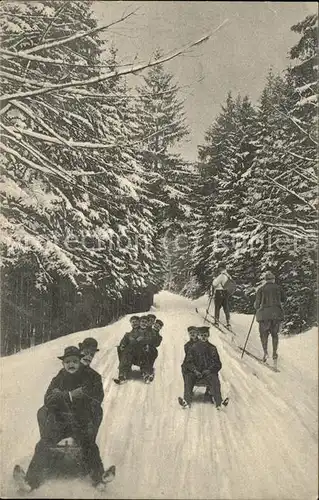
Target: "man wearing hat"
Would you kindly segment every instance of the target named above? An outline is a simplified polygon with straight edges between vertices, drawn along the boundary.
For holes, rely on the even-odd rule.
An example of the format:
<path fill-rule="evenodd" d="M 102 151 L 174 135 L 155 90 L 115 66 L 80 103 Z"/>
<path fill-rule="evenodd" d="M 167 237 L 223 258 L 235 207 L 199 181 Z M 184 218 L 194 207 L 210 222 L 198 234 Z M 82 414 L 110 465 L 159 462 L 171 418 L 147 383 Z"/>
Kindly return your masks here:
<path fill-rule="evenodd" d="M 268 341 L 269 333 L 272 337 L 273 359 L 276 361 L 278 357 L 277 351 L 278 347 L 278 334 L 281 322 L 284 318 L 283 304 L 285 300 L 285 294 L 281 286 L 275 283 L 275 275 L 270 271 L 265 272 L 265 283 L 257 289 L 254 306 L 256 310 L 256 319 L 259 324 L 259 328 L 260 338 L 264 354 L 263 359 L 264 363 L 268 357 Z"/>
<path fill-rule="evenodd" d="M 92 420 L 91 400 L 94 393 L 81 360 L 83 356 L 78 348 L 74 346 L 65 347 L 63 355 L 57 357 L 62 361 L 63 367 L 52 380 L 46 392 L 44 399 L 45 405 L 48 409 L 48 417 L 40 440 L 36 446 L 34 454 L 25 477 L 20 476 L 21 481 L 24 491 L 29 491 L 39 487 L 45 478 L 45 471 L 50 469 L 50 463 L 51 459 L 50 448 L 55 447 L 62 439 L 72 436 L 81 447 L 86 471 L 91 477 L 93 486 L 103 485 L 106 480 L 103 466 L 98 447 L 95 442 Z"/>
<path fill-rule="evenodd" d="M 88 380 L 92 387 L 93 397 L 91 401 L 93 416 L 93 423 L 96 437 L 97 433 L 103 417 L 103 411 L 101 405 L 104 398 L 104 393 L 101 375 L 90 367 L 90 365 L 95 355 L 95 353 L 99 351 L 97 341 L 93 338 L 87 338 L 81 343 L 79 343 L 79 349 L 81 353 L 81 362 L 86 368 L 85 373 L 88 378 Z M 43 435 L 47 419 L 48 417 L 48 408 L 44 405 L 37 411 L 37 417 L 41 438 Z"/>

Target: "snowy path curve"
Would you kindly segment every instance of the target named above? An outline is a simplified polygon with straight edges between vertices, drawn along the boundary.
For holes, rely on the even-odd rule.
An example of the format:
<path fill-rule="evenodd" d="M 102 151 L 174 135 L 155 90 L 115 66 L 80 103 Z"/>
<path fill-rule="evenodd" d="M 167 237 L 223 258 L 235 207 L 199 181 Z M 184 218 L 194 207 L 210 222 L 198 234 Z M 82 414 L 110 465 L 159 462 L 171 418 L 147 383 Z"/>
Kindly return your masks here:
<path fill-rule="evenodd" d="M 39 436 L 36 424 L 36 410 L 42 403 L 44 391 L 60 366 L 56 356 L 61 353 L 66 345 L 76 344 L 87 336 L 93 336 L 99 341 L 100 349 L 93 365 L 102 375 L 105 389 L 104 418 L 97 438 L 105 466 L 116 463 L 118 474 L 116 480 L 108 486 L 104 498 L 179 499 L 292 499 L 309 500 L 317 497 L 318 460 L 317 407 L 317 339 L 314 331 L 292 339 L 282 340 L 280 347 L 280 374 L 273 373 L 249 358 L 240 359 L 240 354 L 223 341 L 219 332 L 211 328 L 211 342 L 217 345 L 223 365 L 221 375 L 223 396 L 230 395 L 231 401 L 227 409 L 220 413 L 211 405 L 201 401 L 202 387 L 196 390 L 194 404 L 188 412 L 178 406 L 177 397 L 182 394 L 183 388 L 180 367 L 183 357 L 183 344 L 187 341 L 186 328 L 191 324 L 203 324 L 202 320 L 195 312 L 195 306 L 204 311 L 205 299 L 194 302 L 162 291 L 156 298 L 156 315 L 164 321 L 163 339 L 156 365 L 156 378 L 150 386 L 136 379 L 119 388 L 111 380 L 117 373 L 117 355 L 115 346 L 128 328 L 128 317 L 106 327 L 73 334 L 1 360 L 1 389 L 2 393 L 1 424 L 1 497 L 14 497 L 9 479 L 13 464 L 18 461 L 26 467 Z M 80 480 L 65 483 L 59 482 L 44 484 L 32 497 L 57 498 L 103 498 Z M 233 326 L 243 339 L 252 318 L 243 315 L 233 315 Z M 249 347 L 258 351 L 259 343 L 255 325 Z"/>

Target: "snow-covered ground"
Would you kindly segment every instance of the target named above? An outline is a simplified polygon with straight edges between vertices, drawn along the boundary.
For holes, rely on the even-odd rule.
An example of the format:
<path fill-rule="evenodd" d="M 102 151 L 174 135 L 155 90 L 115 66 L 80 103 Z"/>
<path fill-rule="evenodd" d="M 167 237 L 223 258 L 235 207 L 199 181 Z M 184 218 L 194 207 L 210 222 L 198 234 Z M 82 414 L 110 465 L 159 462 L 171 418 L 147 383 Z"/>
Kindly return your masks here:
<path fill-rule="evenodd" d="M 111 380 L 117 374 L 117 359 L 116 346 L 123 335 L 129 329 L 128 316 L 106 327 L 75 333 L 33 348 L 1 360 L 1 497 L 16 497 L 11 481 L 11 474 L 14 463 L 27 466 L 39 437 L 35 413 L 42 404 L 44 393 L 51 379 L 60 368 L 61 362 L 57 359 L 66 345 L 75 345 L 89 335 L 98 339 L 100 349 L 92 365 L 103 376 L 105 393 L 104 417 L 97 439 L 105 466 L 117 464 L 117 476 L 102 496 L 81 480 L 48 482 L 30 496 L 49 498 L 74 498 L 217 499 L 290 499 L 309 500 L 317 498 L 318 470 L 318 332 L 315 328 L 297 337 L 280 339 L 279 360 L 280 373 L 274 373 L 250 358 L 240 359 L 240 354 L 222 339 L 223 335 L 212 327 L 210 341 L 218 347 L 223 366 L 221 376 L 223 396 L 230 395 L 230 404 L 221 412 L 217 412 L 214 406 L 201 400 L 202 387 L 196 389 L 193 407 L 189 410 L 181 410 L 176 398 L 184 392 L 180 368 L 183 357 L 183 345 L 187 340 L 186 327 L 192 324 L 203 325 L 203 320 L 195 313 L 195 307 L 204 312 L 207 301 L 203 298 L 193 302 L 167 292 L 161 292 L 155 299 L 156 315 L 164 321 L 163 339 L 156 365 L 156 376 L 153 384 L 145 385 L 139 379 L 117 387 Z M 251 322 L 251 316 L 233 314 L 232 319 L 233 328 L 238 334 L 235 341 L 242 344 Z M 250 350 L 260 354 L 259 339 L 255 324 L 248 345 Z"/>

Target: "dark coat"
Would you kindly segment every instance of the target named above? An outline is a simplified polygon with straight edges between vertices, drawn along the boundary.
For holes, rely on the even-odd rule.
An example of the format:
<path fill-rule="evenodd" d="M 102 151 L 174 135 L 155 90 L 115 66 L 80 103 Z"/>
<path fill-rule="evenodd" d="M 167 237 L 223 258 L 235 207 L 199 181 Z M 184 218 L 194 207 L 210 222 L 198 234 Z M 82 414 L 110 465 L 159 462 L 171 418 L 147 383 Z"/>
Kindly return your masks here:
<path fill-rule="evenodd" d="M 197 371 L 201 373 L 205 370 L 208 370 L 212 373 L 218 373 L 222 366 L 216 346 L 208 342 L 196 341 L 188 350 L 185 359 L 182 365 L 184 371 L 187 371 L 195 373 Z"/>
<path fill-rule="evenodd" d="M 285 294 L 281 286 L 275 283 L 271 282 L 267 282 L 257 289 L 256 296 L 255 304 L 254 304 L 256 311 L 256 318 L 257 322 L 263 321 L 274 320 L 282 321 L 284 318 L 284 313 L 283 309 L 282 304 L 286 299 Z"/>
<path fill-rule="evenodd" d="M 93 401 L 101 400 L 101 387 L 97 382 L 97 372 L 81 365 L 78 371 L 73 374 L 68 373 L 64 368 L 60 370 L 58 374 L 53 378 L 47 390 L 44 398 L 44 402 L 49 411 L 55 412 L 59 418 L 64 418 L 67 416 L 74 419 L 79 422 L 88 422 L 92 420 L 94 409 Z M 83 388 L 83 397 L 75 398 L 71 401 L 69 393 L 70 392 L 81 387 Z"/>
<path fill-rule="evenodd" d="M 157 332 L 150 328 L 143 330 L 139 330 L 139 332 L 138 336 L 144 337 L 142 339 L 137 342 L 142 346 L 147 345 L 149 345 L 155 347 L 159 347 L 162 341 L 162 336 Z"/>
<path fill-rule="evenodd" d="M 132 345 L 136 343 L 136 340 L 139 335 L 140 335 L 138 327 L 137 329 L 133 329 L 129 332 L 125 333 L 125 334 L 120 342 L 120 347 L 122 351 L 125 347 L 126 347 L 131 344 Z"/>
<path fill-rule="evenodd" d="M 84 389 L 86 393 L 86 388 L 88 384 L 91 389 L 90 396 L 93 402 L 94 401 L 99 404 L 100 406 L 103 401 L 104 397 L 104 391 L 103 386 L 102 379 L 101 375 L 89 366 L 84 366 L 84 371 L 88 379 L 85 384 L 85 388 Z"/>
<path fill-rule="evenodd" d="M 186 356 L 189 349 L 192 345 L 194 345 L 195 342 L 197 342 L 197 340 L 193 341 L 195 340 L 189 340 L 188 342 L 184 344 L 184 348 L 185 354 Z"/>

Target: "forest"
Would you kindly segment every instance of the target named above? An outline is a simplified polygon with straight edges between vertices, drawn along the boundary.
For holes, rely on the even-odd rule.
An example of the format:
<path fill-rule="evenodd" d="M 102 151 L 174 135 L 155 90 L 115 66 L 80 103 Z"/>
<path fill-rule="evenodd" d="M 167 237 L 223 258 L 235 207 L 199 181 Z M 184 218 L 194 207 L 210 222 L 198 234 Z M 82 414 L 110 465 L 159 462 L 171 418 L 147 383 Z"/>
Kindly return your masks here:
<path fill-rule="evenodd" d="M 6 355 L 75 331 L 106 325 L 124 314 L 149 310 L 155 293 L 164 289 L 195 299 L 207 293 L 221 261 L 225 262 L 238 287 L 232 301 L 232 310 L 243 313 L 252 313 L 256 288 L 266 270 L 271 269 L 287 293 L 283 333 L 299 333 L 316 323 L 317 216 L 318 210 L 317 179 L 317 103 L 318 85 L 317 40 L 318 18 L 311 14 L 290 28 L 300 39 L 289 51 L 289 64 L 283 76 L 265 68 L 266 83 L 257 103 L 253 103 L 248 95 L 234 95 L 226 89 L 225 99 L 198 147 L 197 162 L 187 161 L 179 151 L 190 133 L 177 78 L 166 69 L 165 62 L 182 53 L 165 54 L 159 47 L 152 60 L 144 64 L 121 66 L 112 39 L 104 40 L 108 27 L 99 25 L 89 1 L 46 0 L 39 2 L 14 2 L 1 4 L 1 172 L 1 355 Z M 133 88 L 128 82 L 127 74 L 142 73 L 142 83 Z M 134 12 L 128 12 L 115 22 L 124 23 Z M 206 40 L 193 40 L 189 48 Z"/>

